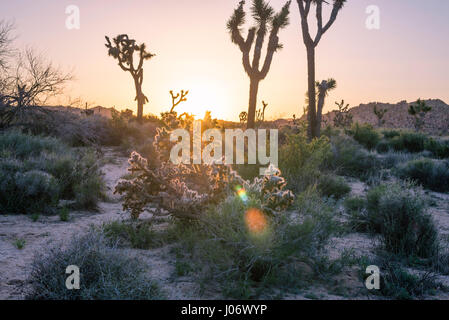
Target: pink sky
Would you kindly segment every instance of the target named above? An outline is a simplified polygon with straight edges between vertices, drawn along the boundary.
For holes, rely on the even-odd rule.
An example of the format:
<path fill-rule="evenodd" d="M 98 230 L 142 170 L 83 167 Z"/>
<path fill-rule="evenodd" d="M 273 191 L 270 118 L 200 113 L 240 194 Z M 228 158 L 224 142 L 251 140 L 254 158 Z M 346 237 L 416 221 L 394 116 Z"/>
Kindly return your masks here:
<path fill-rule="evenodd" d="M 14 19 L 17 25 L 18 47 L 30 45 L 43 52 L 51 59 L 62 66 L 74 69 L 76 80 L 72 85 L 69 93 L 72 98 L 80 97 L 106 107 L 129 108 L 135 109 L 133 83 L 131 77 L 120 69 L 112 58 L 108 57 L 104 42 L 104 35 L 114 36 L 120 33 L 126 33 L 143 43 L 158 56 L 145 63 L 144 92 L 150 99 L 143 112 L 157 114 L 168 109 L 171 101 L 169 90 L 190 90 L 190 100 L 178 111 L 187 111 L 202 116 L 205 110 L 212 110 L 212 116 L 237 121 L 239 113 L 247 108 L 249 81 L 243 70 L 240 50 L 231 42 L 225 26 L 239 0 L 124 0 L 21 0 L 0 2 L 0 10 L 3 19 Z M 349 0 L 335 24 L 323 38 L 317 50 L 317 79 L 335 77 L 339 87 L 328 97 L 325 111 L 332 109 L 335 101 L 343 99 L 352 105 L 376 101 L 396 103 L 402 100 L 415 100 L 419 98 L 439 98 L 449 103 L 449 40 L 449 0 L 371 0 Z M 300 32 L 298 5 L 293 1 L 291 7 L 291 24 L 279 34 L 285 48 L 275 55 L 270 72 L 261 85 L 258 99 L 268 101 L 267 117 L 288 117 L 302 113 L 307 76 L 305 50 Z M 368 5 L 376 5 L 380 7 L 381 21 L 380 30 L 368 30 L 365 26 L 366 15 L 365 10 Z M 67 30 L 65 8 L 72 4 L 79 6 L 81 15 L 81 30 Z M 278 10 L 285 1 L 271 0 L 271 4 Z M 248 16 L 248 27 L 252 20 Z"/>

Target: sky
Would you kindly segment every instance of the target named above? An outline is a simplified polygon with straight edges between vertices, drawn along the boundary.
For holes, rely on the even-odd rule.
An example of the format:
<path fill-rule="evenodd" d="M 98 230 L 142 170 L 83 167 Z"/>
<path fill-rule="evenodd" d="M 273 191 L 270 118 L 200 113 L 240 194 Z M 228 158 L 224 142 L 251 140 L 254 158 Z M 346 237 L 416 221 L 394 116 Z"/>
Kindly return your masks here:
<path fill-rule="evenodd" d="M 238 120 L 239 113 L 248 107 L 249 80 L 243 69 L 241 51 L 231 41 L 225 25 L 240 0 L 1 0 L 0 5 L 0 19 L 14 20 L 16 25 L 16 44 L 19 48 L 32 47 L 65 69 L 73 71 L 76 79 L 59 102 L 79 98 L 92 104 L 121 109 L 130 108 L 135 110 L 135 90 L 131 76 L 120 69 L 115 60 L 107 55 L 104 37 L 126 33 L 139 42 L 145 42 L 149 51 L 157 55 L 145 63 L 143 89 L 150 101 L 144 108 L 144 113 L 158 114 L 169 109 L 171 105 L 170 91 L 190 90 L 187 103 L 180 104 L 177 110 L 203 116 L 205 110 L 211 110 L 213 117 L 229 120 Z M 413 101 L 419 98 L 437 98 L 449 103 L 449 0 L 348 0 L 331 29 L 323 37 L 316 52 L 317 80 L 333 77 L 337 80 L 337 87 L 326 100 L 325 112 L 334 109 L 336 101 L 344 100 L 352 106 L 376 101 L 394 103 L 404 100 Z M 265 117 L 270 119 L 302 115 L 307 84 L 307 65 L 305 47 L 302 41 L 299 10 L 296 1 L 292 1 L 290 9 L 290 25 L 279 33 L 279 38 L 284 48 L 275 54 L 269 74 L 259 87 L 258 106 L 263 100 L 269 103 Z M 80 30 L 66 29 L 66 7 L 74 4 L 80 9 Z M 377 31 L 366 28 L 367 7 L 375 4 L 380 10 L 380 27 Z M 286 0 L 270 0 L 271 5 L 278 11 Z M 252 18 L 248 15 L 244 35 L 252 23 Z M 244 6 L 248 13 L 251 0 Z"/>

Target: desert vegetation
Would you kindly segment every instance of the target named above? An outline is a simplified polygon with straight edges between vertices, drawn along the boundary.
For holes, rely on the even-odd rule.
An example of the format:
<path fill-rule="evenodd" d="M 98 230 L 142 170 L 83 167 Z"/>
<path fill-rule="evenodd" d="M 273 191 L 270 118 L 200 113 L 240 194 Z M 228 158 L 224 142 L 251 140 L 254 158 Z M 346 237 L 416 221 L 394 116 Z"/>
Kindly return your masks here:
<path fill-rule="evenodd" d="M 0 291 L 0 297 L 35 299 L 195 299 L 410 299 L 447 298 L 449 290 L 449 205 L 449 140 L 422 132 L 423 121 L 432 110 L 420 99 L 408 111 L 415 119 L 413 128 L 392 129 L 385 126 L 389 113 L 386 109 L 372 108 L 377 125 L 356 122 L 344 100 L 336 103 L 333 121 L 326 122 L 322 114 L 331 90 L 336 89 L 336 79 L 315 81 L 315 51 L 323 36 L 335 22 L 346 1 L 330 1 L 330 19 L 324 23 L 322 12 L 327 1 L 298 0 L 303 40 L 307 51 L 308 88 L 305 115 L 282 122 L 266 120 L 267 99 L 257 110 L 258 85 L 268 74 L 274 54 L 280 49 L 279 32 L 289 24 L 290 0 L 276 13 L 267 1 L 255 0 L 251 4 L 251 13 L 256 25 L 243 38 L 241 30 L 245 22 L 245 0 L 240 2 L 226 25 L 232 40 L 241 50 L 244 70 L 250 79 L 248 110 L 238 114 L 240 123 L 215 119 L 213 109 L 199 119 L 189 112 L 178 114 L 179 106 L 190 98 L 188 89 L 169 92 L 172 104 L 158 116 L 143 113 L 143 106 L 149 101 L 142 90 L 144 62 L 155 56 L 126 34 L 106 39 L 107 53 L 117 61 L 121 69 L 132 74 L 136 91 L 137 115 L 131 110 L 113 111 L 110 118 L 90 113 L 88 109 L 53 107 L 47 103 L 52 96 L 61 95 L 72 75 L 31 51 L 10 58 L 13 25 L 0 22 L 0 222 L 12 226 L 1 240 L 10 257 L 20 257 L 30 265 L 20 267 L 29 272 L 17 293 L 13 283 Z M 172 161 L 170 155 L 176 142 L 170 134 L 182 128 L 192 135 L 196 119 L 201 121 L 201 134 L 212 128 L 222 133 L 231 128 L 277 129 L 279 134 L 279 163 L 270 165 L 264 175 L 260 174 L 261 163 L 246 164 L 195 163 L 193 151 L 182 155 L 183 161 Z M 80 290 L 66 290 L 66 267 L 76 265 L 82 273 Z M 367 267 L 374 265 L 381 270 L 380 290 L 369 290 L 365 285 Z M 308 30 L 312 8 L 317 21 L 317 34 L 313 38 Z M 263 48 L 267 50 L 264 64 L 260 65 Z M 19 277 L 11 270 L 7 279 Z M 200 141 L 202 148 L 211 141 Z"/>

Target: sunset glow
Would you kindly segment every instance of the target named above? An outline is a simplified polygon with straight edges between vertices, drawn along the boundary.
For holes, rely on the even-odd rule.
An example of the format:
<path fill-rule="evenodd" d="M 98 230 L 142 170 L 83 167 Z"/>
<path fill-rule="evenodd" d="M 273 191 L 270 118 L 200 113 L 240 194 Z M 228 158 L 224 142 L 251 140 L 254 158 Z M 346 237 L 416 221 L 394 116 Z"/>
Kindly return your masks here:
<path fill-rule="evenodd" d="M 143 90 L 150 100 L 144 107 L 144 113 L 158 114 L 167 110 L 171 102 L 169 91 L 191 90 L 188 101 L 178 110 L 191 112 L 202 118 L 206 110 L 212 111 L 212 117 L 237 121 L 239 113 L 247 108 L 249 80 L 243 69 L 241 53 L 231 41 L 225 24 L 239 1 L 198 0 L 188 1 L 169 0 L 159 1 L 132 0 L 128 1 L 84 0 L 75 1 L 80 10 L 81 26 L 79 30 L 66 30 L 65 25 L 65 8 L 75 2 L 66 0 L 14 1 L 1 1 L 0 9 L 4 18 L 14 18 L 17 26 L 17 44 L 22 47 L 31 46 L 43 52 L 56 64 L 73 69 L 76 77 L 68 93 L 72 99 L 80 97 L 94 105 L 136 110 L 132 79 L 118 67 L 116 62 L 108 58 L 103 37 L 127 33 L 139 42 L 145 42 L 149 50 L 157 55 L 145 64 Z M 372 1 L 358 0 L 348 2 L 338 19 L 317 50 L 317 79 L 335 78 L 338 82 L 337 89 L 331 92 L 324 108 L 325 112 L 335 108 L 334 102 L 343 99 L 352 106 L 373 101 L 397 103 L 402 100 L 414 101 L 418 98 L 438 98 L 449 102 L 449 89 L 447 80 L 449 48 L 448 41 L 439 41 L 438 36 L 449 33 L 446 14 L 449 10 L 449 1 L 432 0 L 428 7 L 424 1 L 409 0 L 404 10 L 404 1 L 379 0 L 375 3 L 381 10 L 381 29 L 369 31 L 365 26 L 366 8 Z M 302 114 L 307 86 L 305 49 L 301 37 L 299 12 L 295 0 L 291 6 L 290 25 L 278 34 L 284 48 L 275 54 L 269 74 L 259 85 L 258 107 L 263 99 L 270 103 L 265 116 L 270 119 Z M 286 1 L 271 0 L 274 9 L 279 10 Z M 243 30 L 245 35 L 252 22 L 249 18 Z M 249 1 L 245 8 L 249 11 Z"/>

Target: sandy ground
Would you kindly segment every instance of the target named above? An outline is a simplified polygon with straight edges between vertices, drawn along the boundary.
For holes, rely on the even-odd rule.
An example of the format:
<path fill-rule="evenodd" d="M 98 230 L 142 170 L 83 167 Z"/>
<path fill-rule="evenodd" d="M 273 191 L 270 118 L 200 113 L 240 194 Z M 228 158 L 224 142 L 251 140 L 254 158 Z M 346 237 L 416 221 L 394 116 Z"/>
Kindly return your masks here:
<path fill-rule="evenodd" d="M 41 216 L 38 221 L 34 223 L 27 215 L 0 215 L 0 299 L 23 299 L 28 285 L 27 280 L 34 255 L 39 253 L 43 248 L 70 240 L 73 235 L 83 232 L 92 225 L 99 225 L 105 222 L 127 218 L 122 211 L 120 199 L 117 195 L 113 195 L 113 190 L 117 182 L 126 172 L 128 159 L 110 149 L 105 149 L 105 158 L 113 159 L 102 167 L 107 187 L 108 201 L 99 203 L 99 212 L 91 212 L 71 211 L 69 222 L 61 222 L 58 216 Z M 175 268 L 173 259 L 170 253 L 170 245 L 159 249 L 147 250 L 125 249 L 131 256 L 136 255 L 148 264 L 149 276 L 160 284 L 168 299 L 215 299 L 220 297 L 219 292 L 208 292 L 201 296 L 199 286 L 190 277 L 174 277 Z M 349 268 L 331 280 L 333 282 L 327 286 L 313 287 L 299 293 L 283 296 L 287 299 L 365 299 L 372 298 L 363 293 L 363 285 L 359 279 L 358 272 L 355 268 Z M 377 243 L 376 239 L 365 234 L 357 233 L 352 233 L 339 237 L 332 238 L 328 249 L 330 258 L 337 259 L 345 250 L 352 250 L 355 254 L 368 256 L 372 255 Z M 430 212 L 436 221 L 444 243 L 449 241 L 449 195 L 429 191 L 429 195 L 434 201 L 434 205 L 430 208 Z M 367 189 L 365 185 L 358 181 L 349 181 L 352 188 L 352 195 L 364 195 Z M 19 250 L 14 243 L 18 238 L 26 241 L 23 249 Z M 449 295 L 442 293 L 428 298 L 449 299 Z M 347 289 L 347 294 L 335 293 L 332 288 L 338 289 L 343 287 Z M 449 286 L 449 276 L 440 276 L 439 280 Z"/>

